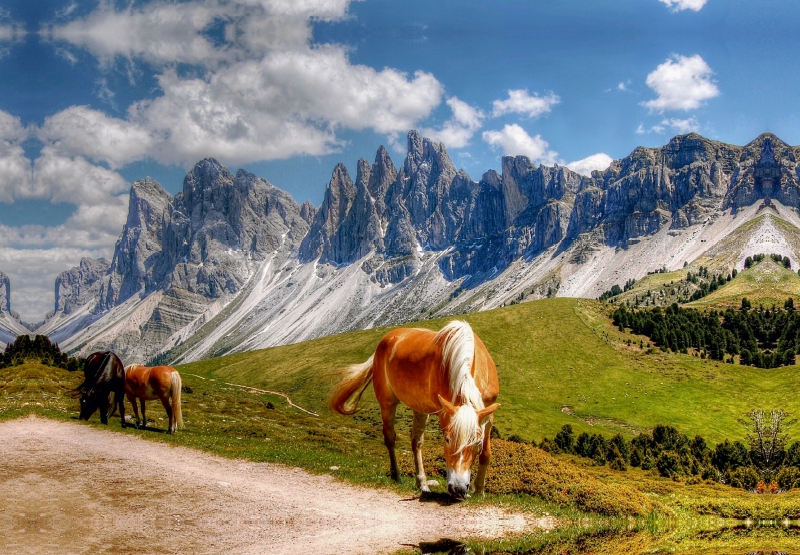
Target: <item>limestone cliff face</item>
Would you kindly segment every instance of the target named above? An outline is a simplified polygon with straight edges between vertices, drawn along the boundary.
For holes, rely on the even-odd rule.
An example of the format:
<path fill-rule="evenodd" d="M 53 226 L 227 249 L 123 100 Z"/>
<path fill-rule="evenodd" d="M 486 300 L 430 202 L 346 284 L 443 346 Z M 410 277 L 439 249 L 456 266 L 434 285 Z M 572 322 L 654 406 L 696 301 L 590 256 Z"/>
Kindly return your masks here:
<path fill-rule="evenodd" d="M 788 145 L 772 134 L 764 134 L 741 149 L 740 161 L 735 170 L 722 207 L 736 210 L 764 199 L 774 199 L 788 206 L 798 206 L 800 202 L 800 169 L 797 164 L 799 149 Z"/>
<path fill-rule="evenodd" d="M 106 278 L 112 264 L 104 258 L 98 259 L 82 258 L 79 265 L 58 275 L 55 284 L 55 312 L 69 315 L 79 308 L 102 298 L 103 279 Z"/>
<path fill-rule="evenodd" d="M 103 283 L 97 310 L 107 310 L 114 306 L 143 291 L 152 291 L 164 285 L 163 277 L 160 273 L 162 259 L 164 222 L 173 198 L 155 181 L 147 178 L 136 182 L 131 186 L 128 216 L 116 246 L 108 277 Z M 74 298 L 82 298 L 81 283 L 77 277 L 73 275 L 70 284 L 70 294 Z M 65 309 L 59 305 L 57 294 L 56 313 Z M 89 288 L 95 280 L 82 284 Z M 85 275 L 90 279 L 95 276 Z"/>
<path fill-rule="evenodd" d="M 259 262 L 283 246 L 294 250 L 307 233 L 308 224 L 301 212 L 301 206 L 287 193 L 275 187 L 265 180 L 240 169 L 235 176 L 215 160 L 210 158 L 199 162 L 185 178 L 182 191 L 174 198 L 167 211 L 163 228 L 163 254 L 159 264 L 160 274 L 167 289 L 180 289 L 209 298 L 217 298 L 224 294 L 235 294 L 250 276 L 253 262 Z"/>
<path fill-rule="evenodd" d="M 96 350 L 109 348 L 141 362 L 163 349 L 164 341 L 202 317 L 216 299 L 236 296 L 264 259 L 280 252 L 287 256 L 295 251 L 308 230 L 308 220 L 314 217 L 313 207 L 300 205 L 287 193 L 241 169 L 235 176 L 215 160 L 209 158 L 199 162 L 185 178 L 182 192 L 172 198 L 157 182 L 148 179 L 135 182 L 131 189 L 128 218 L 116 246 L 112 262 L 84 259 L 79 266 L 61 274 L 56 282 L 56 304 L 53 317 L 45 324 L 49 334 L 62 340 L 64 334 L 73 335 L 110 311 L 131 301 L 146 302 L 134 318 L 125 322 L 118 333 L 98 338 L 86 346 Z M 80 306 L 88 306 L 93 315 L 76 321 L 69 316 Z M 65 322 L 59 329 L 58 320 Z"/>
<path fill-rule="evenodd" d="M 20 321 L 19 317 L 11 308 L 10 297 L 11 285 L 8 276 L 0 271 L 0 348 L 4 348 L 6 344 L 13 342 L 18 335 L 30 333 L 35 325 L 27 324 Z"/>
<path fill-rule="evenodd" d="M 10 282 L 8 276 L 0 271 L 0 312 L 3 312 L 9 315 L 11 310 L 10 305 Z"/>

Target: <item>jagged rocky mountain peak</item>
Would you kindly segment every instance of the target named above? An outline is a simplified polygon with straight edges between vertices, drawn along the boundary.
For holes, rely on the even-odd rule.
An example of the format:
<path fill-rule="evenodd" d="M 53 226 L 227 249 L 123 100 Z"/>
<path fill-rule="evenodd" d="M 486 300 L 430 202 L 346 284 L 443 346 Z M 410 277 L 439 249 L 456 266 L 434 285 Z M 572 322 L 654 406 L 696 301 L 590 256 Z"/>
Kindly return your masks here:
<path fill-rule="evenodd" d="M 422 137 L 416 130 L 411 130 L 408 134 L 407 146 L 408 150 L 404 166 L 406 175 L 412 177 L 421 172 L 426 175 L 437 176 L 441 174 L 455 174 L 456 170 L 443 143 L 437 143 L 427 138 Z"/>
<path fill-rule="evenodd" d="M 7 275 L 0 271 L 0 312 L 10 313 L 11 310 L 10 305 L 10 281 Z"/>
<path fill-rule="evenodd" d="M 308 199 L 302 204 L 299 215 L 308 225 L 312 223 L 316 214 L 317 209 L 312 205 Z"/>
<path fill-rule="evenodd" d="M 79 331 L 73 344 L 104 348 L 116 345 L 124 352 L 145 351 L 145 356 L 191 344 L 193 358 L 234 350 L 278 344 L 366 326 L 386 325 L 418 318 L 497 306 L 520 297 L 560 294 L 596 297 L 613 280 L 636 278 L 667 263 L 673 269 L 707 249 L 706 238 L 752 219 L 760 210 L 799 222 L 798 148 L 766 133 L 745 146 L 728 145 L 692 133 L 679 136 L 658 148 L 640 147 L 588 178 L 559 165 L 536 164 L 524 156 L 504 156 L 499 171 L 489 170 L 476 182 L 454 166 L 444 146 L 411 130 L 407 138 L 408 153 L 398 167 L 382 145 L 372 163 L 360 158 L 349 172 L 343 163 L 333 168 L 319 209 L 307 201 L 301 205 L 264 179 L 240 169 L 234 174 L 211 157 L 201 161 L 186 175 L 183 191 L 173 198 L 151 179 L 134 183 L 128 218 L 109 269 L 87 261 L 64 277 L 54 322 L 93 322 L 102 316 L 114 331 L 115 339 Z M 133 307 L 137 317 L 110 322 Z M 89 310 L 95 294 L 100 300 L 94 312 Z"/>

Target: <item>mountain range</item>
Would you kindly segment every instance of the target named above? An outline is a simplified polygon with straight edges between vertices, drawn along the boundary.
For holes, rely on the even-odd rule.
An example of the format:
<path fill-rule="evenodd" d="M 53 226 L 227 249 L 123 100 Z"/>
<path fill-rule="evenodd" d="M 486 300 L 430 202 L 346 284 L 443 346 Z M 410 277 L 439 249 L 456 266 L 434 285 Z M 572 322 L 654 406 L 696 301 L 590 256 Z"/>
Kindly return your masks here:
<path fill-rule="evenodd" d="M 7 278 L 0 278 L 0 341 L 22 333 L 44 333 L 70 352 L 83 353 L 112 348 L 127 362 L 158 360 L 181 362 L 300 341 L 341 332 L 486 309 L 547 296 L 593 296 L 659 268 L 677 269 L 710 252 L 738 227 L 767 213 L 754 233 L 724 260 L 741 267 L 746 251 L 776 252 L 797 261 L 798 245 L 784 237 L 774 218 L 800 228 L 800 147 L 792 147 L 768 133 L 743 146 L 728 145 L 693 134 L 677 136 L 661 148 L 640 148 L 587 177 L 560 166 L 536 166 L 526 156 L 503 157 L 501 173 L 489 169 L 477 182 L 453 166 L 445 147 L 409 131 L 404 164 L 397 168 L 385 148 L 379 147 L 373 162 L 358 160 L 354 177 L 342 163 L 334 168 L 320 208 L 300 203 L 264 179 L 240 169 L 235 175 L 211 157 L 198 162 L 185 178 L 182 191 L 173 197 L 149 177 L 131 187 L 129 213 L 111 260 L 87 258 L 57 277 L 55 306 L 44 322 L 29 330 L 9 311 Z"/>

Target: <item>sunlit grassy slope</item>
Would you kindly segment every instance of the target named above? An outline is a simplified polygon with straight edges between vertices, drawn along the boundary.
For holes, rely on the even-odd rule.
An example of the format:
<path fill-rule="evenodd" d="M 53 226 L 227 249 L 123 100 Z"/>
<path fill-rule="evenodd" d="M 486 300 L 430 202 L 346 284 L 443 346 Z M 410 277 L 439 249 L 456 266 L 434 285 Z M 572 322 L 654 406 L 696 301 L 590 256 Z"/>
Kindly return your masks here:
<path fill-rule="evenodd" d="M 793 298 L 795 302 L 800 301 L 800 277 L 794 270 L 785 268 L 768 257 L 761 262 L 754 266 L 739 273 L 736 278 L 714 292 L 692 303 L 685 305 L 692 307 L 710 307 L 721 309 L 728 307 L 739 308 L 743 297 L 749 298 L 754 308 L 762 304 L 765 308 L 773 306 L 782 307 L 787 298 Z"/>
<path fill-rule="evenodd" d="M 750 407 L 783 408 L 797 414 L 800 410 L 800 401 L 793 392 L 799 377 L 797 366 L 766 370 L 703 360 L 687 355 L 664 354 L 657 350 L 647 354 L 647 338 L 639 349 L 639 338 L 617 331 L 607 318 L 607 305 L 591 300 L 562 298 L 537 301 L 464 316 L 485 343 L 498 366 L 501 388 L 496 425 L 503 435 L 517 434 L 528 440 L 539 440 L 544 436 L 552 437 L 563 424 L 570 423 L 578 434 L 582 431 L 632 434 L 660 423 L 671 424 L 687 435 L 701 434 L 713 443 L 726 438 L 742 438 L 746 432 L 737 421 Z M 341 417 L 331 415 L 325 405 L 331 382 L 324 374 L 339 367 L 366 360 L 387 329 L 342 334 L 299 344 L 217 358 L 181 366 L 180 371 L 286 393 L 299 405 L 319 413 L 321 418 L 342 423 Z M 424 321 L 414 325 L 438 330 L 448 319 Z M 363 401 L 374 416 L 375 401 L 370 390 Z"/>

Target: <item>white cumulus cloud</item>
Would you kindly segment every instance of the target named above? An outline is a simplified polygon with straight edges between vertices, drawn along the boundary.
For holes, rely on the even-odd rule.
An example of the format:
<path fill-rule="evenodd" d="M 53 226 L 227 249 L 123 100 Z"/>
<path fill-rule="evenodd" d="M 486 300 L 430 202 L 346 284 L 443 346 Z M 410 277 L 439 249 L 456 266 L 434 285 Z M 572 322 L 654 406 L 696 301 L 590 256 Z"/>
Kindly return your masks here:
<path fill-rule="evenodd" d="M 689 10 L 698 11 L 707 3 L 707 0 L 658 0 L 676 12 L 679 11 Z"/>
<path fill-rule="evenodd" d="M 566 167 L 582 175 L 591 176 L 592 171 L 597 170 L 601 171 L 607 169 L 614 159 L 604 153 L 597 153 L 580 160 L 566 164 Z"/>
<path fill-rule="evenodd" d="M 699 132 L 701 125 L 695 117 L 685 119 L 675 118 L 665 118 L 659 123 L 646 128 L 640 123 L 635 132 L 638 134 L 643 134 L 654 133 L 661 134 L 667 131 L 667 129 L 671 129 L 673 133 L 680 134 L 686 134 L 692 132 Z"/>
<path fill-rule="evenodd" d="M 699 131 L 700 125 L 695 117 L 684 119 L 670 118 L 662 120 L 661 125 L 669 127 L 677 134 L 685 134 Z"/>
<path fill-rule="evenodd" d="M 455 97 L 450 97 L 447 102 L 453 113 L 452 117 L 445 123 L 441 129 L 421 128 L 420 133 L 435 141 L 444 143 L 449 148 L 463 148 L 482 125 L 485 115 L 482 111 Z"/>
<path fill-rule="evenodd" d="M 646 84 L 658 94 L 658 98 L 642 103 L 652 111 L 662 112 L 666 110 L 689 110 L 698 108 L 703 102 L 720 94 L 719 90 L 712 80 L 713 71 L 699 54 L 689 57 L 674 55 L 659 66 L 646 77 Z"/>
<path fill-rule="evenodd" d="M 25 155 L 21 144 L 29 135 L 29 130 L 22 126 L 20 118 L 0 110 L 0 202 L 12 202 L 14 198 L 26 195 L 31 187 L 31 162 Z"/>
<path fill-rule="evenodd" d="M 532 137 L 518 124 L 510 124 L 504 126 L 502 130 L 485 131 L 482 135 L 484 141 L 495 148 L 501 148 L 505 154 L 510 156 L 523 155 L 527 156 L 533 161 L 540 164 L 551 165 L 557 162 L 558 153 L 550 149 L 549 143 L 538 134 Z"/>
<path fill-rule="evenodd" d="M 492 115 L 496 117 L 502 115 L 510 113 L 515 113 L 524 114 L 530 117 L 536 117 L 544 113 L 550 112 L 553 106 L 560 102 L 560 98 L 551 92 L 545 96 L 540 96 L 535 93 L 531 96 L 526 89 L 508 90 L 509 98 L 504 100 L 495 100 L 493 103 L 493 110 Z"/>
<path fill-rule="evenodd" d="M 72 107 L 47 119 L 37 136 L 62 156 L 79 156 L 117 168 L 148 157 L 163 163 L 188 166 L 209 154 L 230 165 L 302 155 L 323 155 L 336 151 L 341 143 L 336 134 L 340 130 L 372 130 L 392 138 L 416 126 L 441 104 L 445 89 L 433 75 L 419 70 L 412 75 L 390 68 L 376 69 L 350 62 L 347 49 L 339 44 L 312 45 L 312 20 L 345 18 L 349 0 L 236 0 L 202 0 L 176 3 L 158 0 L 142 6 L 119 9 L 107 2 L 85 17 L 45 31 L 55 41 L 88 50 L 104 64 L 120 59 L 149 62 L 157 67 L 160 96 L 132 104 L 123 120 L 83 107 Z M 463 144 L 476 131 L 475 120 L 479 112 L 453 98 L 448 102 L 455 116 L 439 133 Z M 223 26 L 225 41 L 213 42 L 206 32 L 213 26 Z M 176 61 L 203 67 L 205 71 L 182 73 L 175 70 Z"/>

